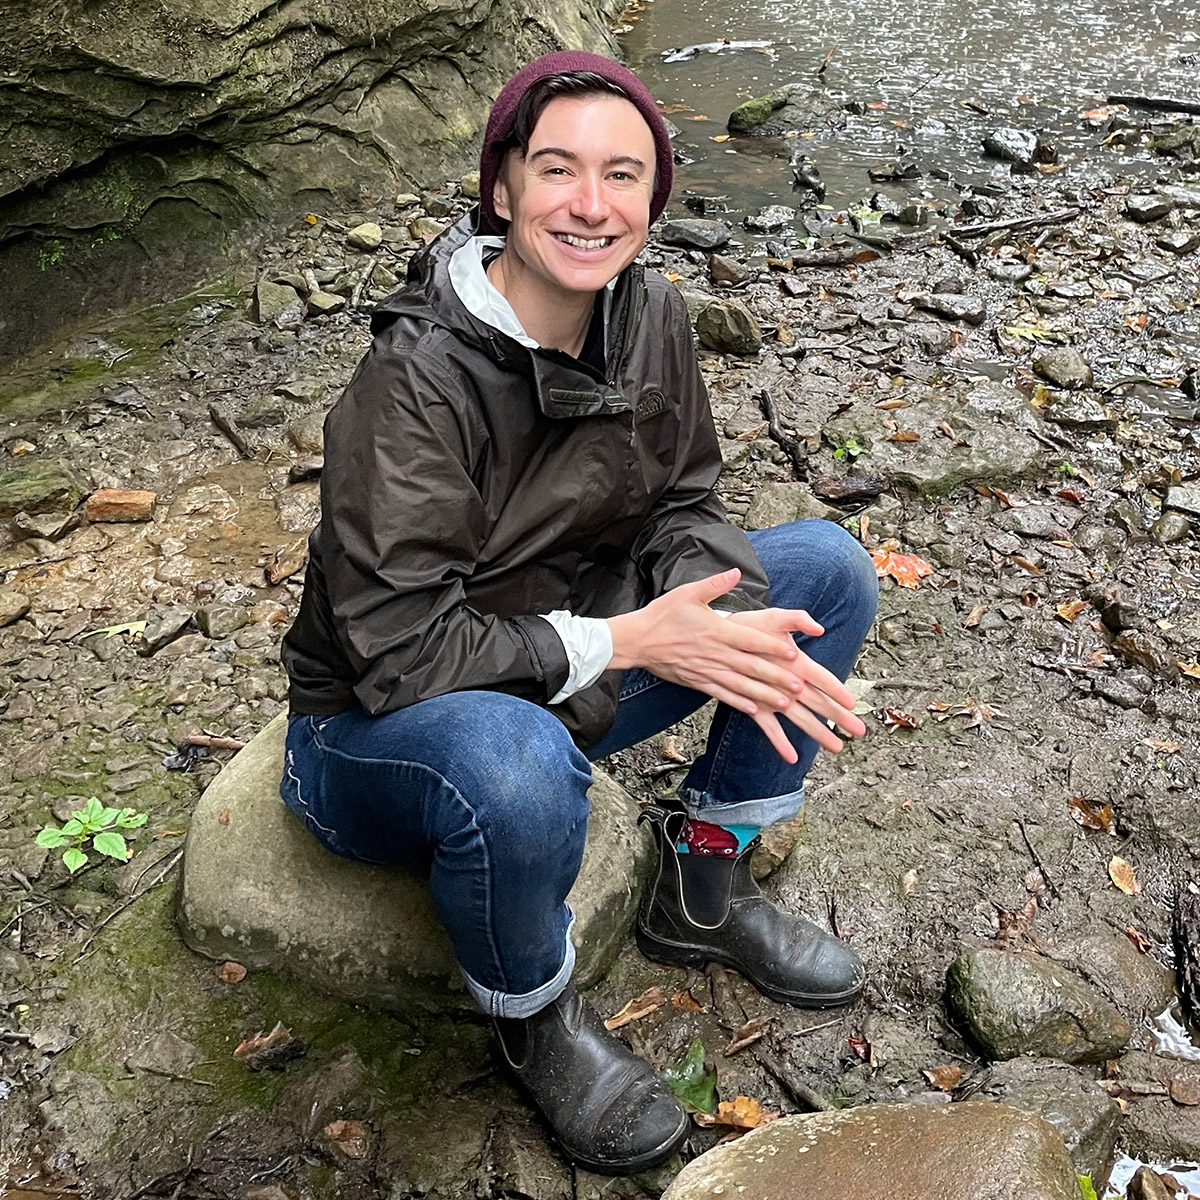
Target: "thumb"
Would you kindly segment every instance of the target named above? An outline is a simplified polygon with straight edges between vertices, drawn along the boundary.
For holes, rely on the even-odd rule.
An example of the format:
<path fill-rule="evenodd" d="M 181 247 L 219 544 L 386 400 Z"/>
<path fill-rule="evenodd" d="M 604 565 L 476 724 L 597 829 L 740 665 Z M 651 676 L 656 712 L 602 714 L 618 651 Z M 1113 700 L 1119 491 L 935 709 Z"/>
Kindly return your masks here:
<path fill-rule="evenodd" d="M 740 580 L 741 574 L 739 569 L 734 568 L 695 582 L 688 586 L 696 599 L 706 604 L 731 591 L 735 588 Z"/>

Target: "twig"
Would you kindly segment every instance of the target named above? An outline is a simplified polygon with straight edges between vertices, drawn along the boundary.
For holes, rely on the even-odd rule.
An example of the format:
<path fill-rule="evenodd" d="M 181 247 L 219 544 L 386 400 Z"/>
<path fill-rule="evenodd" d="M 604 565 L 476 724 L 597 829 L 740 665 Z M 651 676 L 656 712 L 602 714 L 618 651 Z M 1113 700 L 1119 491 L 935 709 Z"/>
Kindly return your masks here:
<path fill-rule="evenodd" d="M 245 747 L 246 743 L 232 738 L 222 736 L 203 734 L 192 734 L 182 744 L 218 749 L 239 751 Z"/>
<path fill-rule="evenodd" d="M 7 932 L 12 926 L 22 920 L 23 917 L 36 910 L 50 905 L 50 900 L 42 900 L 23 909 L 18 904 L 18 911 L 0 929 L 0 936 Z"/>
<path fill-rule="evenodd" d="M 867 680 L 876 688 L 901 690 L 908 689 L 935 691 L 939 688 L 929 681 L 917 679 L 892 677 Z"/>
<path fill-rule="evenodd" d="M 238 429 L 232 418 L 214 403 L 210 403 L 207 408 L 211 420 L 227 437 L 232 444 L 245 459 L 250 460 L 254 459 L 255 455 L 253 450 Z"/>
<path fill-rule="evenodd" d="M 1042 225 L 1065 223 L 1081 215 L 1082 209 L 1078 207 L 1071 207 L 1048 213 L 1027 217 L 955 227 L 954 234 L 960 237 L 980 237 L 995 232 L 1041 227 Z"/>
<path fill-rule="evenodd" d="M 104 928 L 133 904 L 160 884 L 177 864 L 183 853 L 182 847 L 173 853 L 167 865 L 155 880 L 140 891 L 131 896 L 128 900 L 104 918 L 95 928 L 85 942 L 73 963 L 78 964 L 85 956 L 97 937 Z"/>
<path fill-rule="evenodd" d="M 138 1200 L 156 1190 L 162 1185 L 176 1179 L 176 1177 L 182 1175 L 185 1181 L 192 1174 L 193 1170 L 190 1164 L 184 1167 L 165 1172 L 153 1178 L 132 1192 L 126 1195 L 122 1200 Z"/>
<path fill-rule="evenodd" d="M 971 248 L 964 245 L 957 239 L 951 235 L 947 234 L 944 239 L 947 247 L 974 269 L 978 264 L 978 252 Z"/>
<path fill-rule="evenodd" d="M 908 99 L 910 100 L 941 75 L 944 72 L 940 69 L 921 84 L 909 95 Z"/>
<path fill-rule="evenodd" d="M 759 403 L 767 419 L 769 435 L 789 456 L 798 476 L 802 477 L 807 474 L 807 456 L 798 439 L 784 431 L 779 424 L 778 410 L 768 391 L 764 388 L 759 394 Z"/>
<path fill-rule="evenodd" d="M 376 268 L 378 260 L 372 259 L 355 286 L 350 301 L 350 307 L 357 309 L 363 292 L 370 282 Z"/>
<path fill-rule="evenodd" d="M 839 42 L 835 42 L 826 55 L 821 65 L 815 73 L 819 76 L 823 75 L 828 67 L 835 53 L 839 46 Z"/>
<path fill-rule="evenodd" d="M 1023 839 L 1035 865 L 1041 873 L 1049 889 L 1056 898 L 1061 898 L 1061 894 L 1052 879 L 1045 865 L 1030 839 L 1022 820 L 1017 819 L 1016 823 L 1021 833 Z"/>
<path fill-rule="evenodd" d="M 1122 104 L 1149 109 L 1155 111 L 1174 111 L 1200 115 L 1200 102 L 1190 101 L 1182 101 L 1164 97 L 1153 97 L 1129 95 L 1108 95 L 1107 102 L 1111 104 Z"/>
<path fill-rule="evenodd" d="M 796 1103 L 812 1111 L 830 1111 L 833 1105 L 812 1088 L 787 1072 L 773 1051 L 757 1043 L 752 1048 L 755 1057 L 763 1067 L 780 1085 Z"/>

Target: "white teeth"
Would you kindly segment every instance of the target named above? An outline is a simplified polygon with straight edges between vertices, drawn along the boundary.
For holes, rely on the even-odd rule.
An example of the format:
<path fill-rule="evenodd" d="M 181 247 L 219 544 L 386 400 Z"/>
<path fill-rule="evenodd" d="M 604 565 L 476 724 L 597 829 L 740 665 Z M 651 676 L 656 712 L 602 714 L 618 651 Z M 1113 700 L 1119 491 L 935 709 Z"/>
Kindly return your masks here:
<path fill-rule="evenodd" d="M 611 238 L 585 239 L 573 235 L 565 234 L 558 234 L 557 237 L 561 240 L 576 247 L 590 250 L 604 247 L 610 242 Z"/>

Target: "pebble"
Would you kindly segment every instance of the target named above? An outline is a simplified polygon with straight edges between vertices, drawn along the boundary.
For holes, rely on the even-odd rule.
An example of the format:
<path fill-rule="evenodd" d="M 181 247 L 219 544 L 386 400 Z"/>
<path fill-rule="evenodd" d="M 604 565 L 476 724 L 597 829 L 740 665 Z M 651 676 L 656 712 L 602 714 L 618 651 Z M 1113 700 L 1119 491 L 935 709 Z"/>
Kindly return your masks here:
<path fill-rule="evenodd" d="M 731 298 L 710 301 L 700 312 L 696 324 L 697 331 L 701 344 L 713 350 L 738 354 L 756 354 L 762 346 L 762 330 L 752 312 L 741 301 Z"/>
<path fill-rule="evenodd" d="M 84 504 L 84 511 L 90 523 L 137 523 L 151 521 L 158 494 L 152 491 L 106 488 L 94 492 Z"/>
<path fill-rule="evenodd" d="M 749 271 L 737 260 L 714 253 L 709 260 L 709 278 L 714 285 L 720 287 L 733 287 L 746 282 L 749 278 Z"/>
<path fill-rule="evenodd" d="M 1178 512 L 1165 512 L 1157 518 L 1153 524 L 1152 530 L 1157 540 L 1164 544 L 1173 544 L 1184 540 L 1191 534 L 1191 524 L 1187 517 Z"/>
<path fill-rule="evenodd" d="M 1036 373 L 1060 388 L 1073 389 L 1090 387 L 1093 383 L 1093 372 L 1088 362 L 1078 350 L 1068 345 L 1050 350 L 1033 358 L 1033 368 Z"/>
<path fill-rule="evenodd" d="M 1192 486 L 1177 486 L 1168 488 L 1164 502 L 1164 508 L 1188 515 L 1192 517 L 1200 517 L 1200 487 Z"/>
<path fill-rule="evenodd" d="M 934 293 L 914 298 L 915 306 L 951 319 L 962 320 L 972 325 L 982 325 L 987 313 L 987 308 L 985 302 L 975 297 L 952 293 Z"/>
<path fill-rule="evenodd" d="M 465 198 L 476 200 L 480 198 L 481 177 L 479 171 L 473 171 L 465 174 L 460 178 L 459 185 L 461 193 Z"/>
<path fill-rule="evenodd" d="M 333 315 L 346 307 L 346 297 L 322 291 L 315 291 L 308 296 L 306 309 L 309 316 Z"/>
<path fill-rule="evenodd" d="M 657 240 L 665 244 L 703 250 L 715 250 L 728 243 L 732 235 L 732 229 L 726 222 L 697 218 L 683 218 L 666 222 L 657 233 Z"/>
<path fill-rule="evenodd" d="M 214 640 L 222 640 L 230 636 L 239 629 L 248 624 L 250 619 L 249 614 L 245 608 L 238 606 L 214 605 L 197 610 L 196 621 L 202 633 L 208 638 Z"/>
<path fill-rule="evenodd" d="M 992 131 L 983 138 L 983 148 L 985 153 L 1022 169 L 1031 169 L 1037 157 L 1039 142 L 1037 136 L 1031 132 L 1010 127 L 1004 127 Z"/>
<path fill-rule="evenodd" d="M 781 205 L 769 205 L 761 209 L 757 214 L 749 215 L 744 219 L 744 224 L 747 229 L 755 232 L 768 233 L 777 232 L 789 227 L 796 218 L 798 212 L 793 208 Z"/>
<path fill-rule="evenodd" d="M 365 222 L 350 230 L 346 238 L 347 245 L 352 248 L 369 252 L 376 250 L 382 244 L 383 236 L 382 228 L 376 222 Z"/>
<path fill-rule="evenodd" d="M 420 203 L 420 196 L 410 192 L 405 192 L 397 195 L 393 203 L 397 209 L 405 209 L 414 207 Z"/>
<path fill-rule="evenodd" d="M 1169 198 L 1161 195 L 1140 195 L 1132 196 L 1127 200 L 1125 210 L 1128 217 L 1140 223 L 1149 223 L 1160 219 L 1168 215 L 1175 208 L 1175 202 Z"/>
<path fill-rule="evenodd" d="M 30 610 L 31 602 L 27 596 L 12 589 L 0 588 L 0 627 L 6 626 L 21 618 Z"/>
<path fill-rule="evenodd" d="M 1156 245 L 1160 248 L 1180 256 L 1192 253 L 1200 247 L 1200 232 L 1184 230 L 1175 230 L 1159 236 L 1156 240 Z"/>

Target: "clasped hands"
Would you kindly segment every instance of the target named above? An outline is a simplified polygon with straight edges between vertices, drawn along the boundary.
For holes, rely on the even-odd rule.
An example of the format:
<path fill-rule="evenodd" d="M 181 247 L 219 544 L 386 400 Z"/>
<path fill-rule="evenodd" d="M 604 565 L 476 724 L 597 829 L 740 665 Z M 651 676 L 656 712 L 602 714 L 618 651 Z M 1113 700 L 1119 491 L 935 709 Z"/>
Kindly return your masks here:
<path fill-rule="evenodd" d="M 771 608 L 721 616 L 709 606 L 737 586 L 741 571 L 734 569 L 673 589 L 634 612 L 608 619 L 614 647 L 610 668 L 643 667 L 662 679 L 698 690 L 752 717 L 784 761 L 795 764 L 798 756 L 777 719 L 780 714 L 830 752 L 838 753 L 844 744 L 826 722 L 857 738 L 866 732 L 864 723 L 853 712 L 855 698 L 836 676 L 798 649 L 790 636 L 795 632 L 819 637 L 825 630 L 806 611 Z"/>

